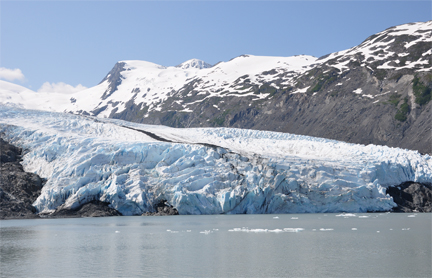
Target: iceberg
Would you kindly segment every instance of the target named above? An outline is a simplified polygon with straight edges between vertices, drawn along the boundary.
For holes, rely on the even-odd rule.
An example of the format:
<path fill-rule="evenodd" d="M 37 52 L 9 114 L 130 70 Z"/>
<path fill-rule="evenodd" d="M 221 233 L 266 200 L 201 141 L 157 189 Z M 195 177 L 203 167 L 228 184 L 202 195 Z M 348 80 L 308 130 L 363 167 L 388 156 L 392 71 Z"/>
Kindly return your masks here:
<path fill-rule="evenodd" d="M 406 181 L 432 183 L 432 158 L 414 151 L 373 145 L 357 145 L 326 139 L 275 132 L 226 128 L 195 128 L 181 129 L 140 124 L 111 119 L 103 119 L 62 113 L 28 110 L 0 105 L 0 134 L 6 140 L 22 148 L 24 152 L 22 163 L 26 171 L 35 173 L 47 180 L 38 199 L 33 204 L 40 213 L 50 213 L 60 206 L 73 209 L 93 200 L 108 202 L 110 206 L 125 215 L 138 215 L 155 211 L 155 205 L 164 200 L 177 209 L 180 214 L 300 213 L 338 212 L 357 213 L 371 211 L 388 211 L 397 206 L 386 192 L 386 188 Z"/>

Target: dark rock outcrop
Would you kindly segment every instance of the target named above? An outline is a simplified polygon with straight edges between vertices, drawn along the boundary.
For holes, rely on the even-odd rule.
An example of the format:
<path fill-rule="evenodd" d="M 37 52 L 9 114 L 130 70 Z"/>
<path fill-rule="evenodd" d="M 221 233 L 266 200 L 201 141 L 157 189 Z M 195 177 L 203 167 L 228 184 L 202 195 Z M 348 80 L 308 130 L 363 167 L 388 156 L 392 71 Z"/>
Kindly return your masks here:
<path fill-rule="evenodd" d="M 147 212 L 141 215 L 144 216 L 160 216 L 175 215 L 179 215 L 177 209 L 172 206 L 165 200 L 161 200 L 158 204 L 156 204 L 154 208 L 155 212 Z"/>
<path fill-rule="evenodd" d="M 393 208 L 393 212 L 432 212 L 432 185 L 428 184 L 424 184 L 412 182 L 405 182 L 398 186 L 390 187 L 387 189 L 387 193 L 392 196 L 394 201 L 397 205 L 397 207 Z"/>
<path fill-rule="evenodd" d="M 31 173 L 24 172 L 22 165 L 20 163 L 22 150 L 8 143 L 0 138 L 0 211 L 0 219 L 27 218 L 38 218 L 36 211 L 32 204 L 40 194 L 44 181 L 38 175 Z"/>
<path fill-rule="evenodd" d="M 48 217 L 53 218 L 63 218 L 84 217 L 94 217 L 117 216 L 121 216 L 121 213 L 114 209 L 109 207 L 109 203 L 96 200 L 94 200 L 87 203 L 76 209 L 65 208 L 61 206 L 54 212 L 48 215 Z"/>
<path fill-rule="evenodd" d="M 114 67 L 100 83 L 102 83 L 107 80 L 108 80 L 109 84 L 110 84 L 108 90 L 103 93 L 102 99 L 106 99 L 108 97 L 116 90 L 117 90 L 117 87 L 121 84 L 122 80 L 121 72 L 125 70 L 124 68 L 125 64 L 124 62 L 118 62 Z"/>

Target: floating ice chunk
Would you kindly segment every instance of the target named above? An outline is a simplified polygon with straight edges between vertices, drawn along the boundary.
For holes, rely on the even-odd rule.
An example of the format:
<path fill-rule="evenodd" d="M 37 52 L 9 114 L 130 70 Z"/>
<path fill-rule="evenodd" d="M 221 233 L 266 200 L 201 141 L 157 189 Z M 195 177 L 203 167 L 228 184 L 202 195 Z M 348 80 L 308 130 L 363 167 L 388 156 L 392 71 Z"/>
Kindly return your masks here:
<path fill-rule="evenodd" d="M 357 218 L 369 218 L 369 216 L 360 216 Z"/>
<path fill-rule="evenodd" d="M 416 217 L 416 214 L 411 214 L 413 215 L 409 215 L 406 217 Z"/>
<path fill-rule="evenodd" d="M 335 216 L 337 217 L 356 217 L 356 214 L 350 213 L 345 213 L 341 214 Z"/>
<path fill-rule="evenodd" d="M 268 229 L 250 229 L 249 232 L 261 233 L 265 233 L 268 232 Z"/>
<path fill-rule="evenodd" d="M 121 232 L 116 230 L 115 233 L 119 233 Z"/>
<path fill-rule="evenodd" d="M 230 229 L 227 231 L 232 232 L 238 232 L 257 233 L 275 233 L 294 232 L 299 232 L 305 230 L 302 228 L 293 228 L 275 229 L 262 229 L 256 228 L 258 229 L 238 228 L 233 228 L 235 229 Z"/>
<path fill-rule="evenodd" d="M 208 230 L 203 230 L 205 231 L 200 231 L 200 233 L 208 235 L 207 234 L 212 233 L 212 231 Z"/>
<path fill-rule="evenodd" d="M 302 228 L 284 228 L 283 230 L 286 232 L 299 232 L 305 230 Z"/>
<path fill-rule="evenodd" d="M 284 230 L 280 229 L 275 229 L 273 230 L 268 230 L 268 232 L 279 233 L 284 232 Z"/>
<path fill-rule="evenodd" d="M 353 228 L 350 230 L 356 231 L 357 229 L 358 228 Z"/>
<path fill-rule="evenodd" d="M 291 217 L 291 219 L 295 220 L 299 218 L 297 217 Z"/>
<path fill-rule="evenodd" d="M 332 231 L 335 229 L 331 228 L 320 228 L 320 231 Z"/>
<path fill-rule="evenodd" d="M 275 217 L 272 218 L 274 219 L 279 219 L 279 217 L 277 216 Z"/>

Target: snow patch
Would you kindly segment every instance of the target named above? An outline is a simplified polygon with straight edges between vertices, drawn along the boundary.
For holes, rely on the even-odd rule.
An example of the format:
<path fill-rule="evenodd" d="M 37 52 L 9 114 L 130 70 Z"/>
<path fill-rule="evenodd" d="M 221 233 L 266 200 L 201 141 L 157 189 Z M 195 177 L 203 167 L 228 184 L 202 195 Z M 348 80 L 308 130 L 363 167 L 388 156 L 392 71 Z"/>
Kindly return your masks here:
<path fill-rule="evenodd" d="M 308 87 L 307 87 L 300 89 L 297 90 L 291 93 L 292 94 L 302 93 L 306 93 L 307 91 L 310 87 L 309 85 Z"/>
<path fill-rule="evenodd" d="M 352 92 L 356 94 L 361 94 L 362 92 L 362 88 L 359 88 L 355 90 Z"/>

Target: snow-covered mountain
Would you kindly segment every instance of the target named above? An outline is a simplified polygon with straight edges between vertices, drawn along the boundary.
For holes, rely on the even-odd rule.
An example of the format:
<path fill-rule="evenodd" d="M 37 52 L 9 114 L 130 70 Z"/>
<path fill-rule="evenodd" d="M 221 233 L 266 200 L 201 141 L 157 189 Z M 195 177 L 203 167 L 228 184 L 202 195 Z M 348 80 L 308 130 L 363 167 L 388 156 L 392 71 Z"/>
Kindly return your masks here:
<path fill-rule="evenodd" d="M 167 67 L 144 61 L 119 61 L 98 86 L 73 94 L 52 94 L 35 99 L 29 91 L 20 93 L 21 98 L 9 97 L 12 93 L 2 92 L 0 103 L 14 103 L 21 107 L 96 116 L 100 118 L 114 118 L 149 124 L 162 124 L 174 127 L 235 127 L 277 131 L 316 136 L 356 143 L 386 145 L 412 149 L 432 155 L 432 133 L 430 129 L 432 101 L 432 21 L 395 26 L 373 35 L 357 46 L 319 58 L 304 55 L 291 57 L 270 57 L 243 55 L 226 62 L 221 62 L 213 66 L 194 58 L 177 66 Z"/>
<path fill-rule="evenodd" d="M 47 179 L 41 194 L 34 204 L 39 212 L 48 213 L 60 207 L 73 209 L 94 200 L 106 202 L 124 215 L 134 215 L 154 211 L 157 204 L 164 200 L 177 209 L 180 214 L 260 213 L 336 212 L 388 211 L 396 205 L 386 191 L 386 187 L 398 185 L 406 181 L 432 184 L 432 157 L 414 151 L 371 145 L 357 145 L 326 139 L 274 132 L 227 128 L 195 128 L 181 129 L 61 113 L 28 110 L 0 105 L 0 134 L 8 141 L 24 149 L 23 164 L 25 169 Z"/>
<path fill-rule="evenodd" d="M 209 68 L 213 66 L 205 62 L 198 59 L 191 59 L 187 61 L 180 64 L 181 65 L 179 65 L 175 67 L 183 69 L 196 68 L 201 69 L 205 68 Z"/>
<path fill-rule="evenodd" d="M 0 103 L 6 105 L 10 106 L 23 108 L 28 109 L 33 109 L 50 111 L 54 111 L 58 110 L 59 105 L 63 107 L 67 107 L 70 103 L 69 99 L 58 94 L 50 93 L 38 93 L 26 88 L 6 81 L 0 80 Z"/>
<path fill-rule="evenodd" d="M 143 119 L 150 116 L 152 112 L 160 112 L 165 113 L 171 111 L 190 113 L 194 110 L 197 103 L 204 102 L 210 99 L 227 96 L 246 97 L 254 94 L 246 91 L 241 84 L 248 75 L 250 84 L 260 84 L 271 81 L 274 77 L 260 75 L 264 71 L 278 70 L 282 72 L 290 72 L 294 77 L 305 71 L 309 65 L 317 60 L 311 56 L 283 57 L 265 57 L 244 55 L 227 62 L 222 62 L 212 67 L 202 61 L 196 60 L 190 60 L 176 67 L 166 67 L 143 61 L 122 61 L 117 63 L 113 69 L 98 86 L 80 92 L 73 96 L 74 100 L 63 111 L 75 113 L 82 113 L 102 117 L 110 117 L 126 111 L 127 107 L 134 106 L 134 110 L 147 111 L 141 115 Z M 268 94 L 258 95 L 256 99 L 264 99 Z M 286 83 L 291 81 L 287 78 Z"/>
<path fill-rule="evenodd" d="M 37 100 L 41 94 L 1 80 L 3 89 L 0 103 L 15 103 L 19 107 L 60 112 L 82 113 L 100 117 L 108 117 L 126 110 L 127 101 L 131 101 L 144 107 L 150 112 L 162 110 L 162 105 L 168 99 L 185 91 L 191 82 L 195 84 L 199 80 L 197 84 L 192 86 L 203 95 L 211 94 L 207 98 L 222 96 L 227 93 L 241 97 L 248 96 L 240 86 L 236 84 L 245 79 L 245 75 L 255 76 L 249 81 L 255 84 L 272 81 L 271 77 L 259 76 L 263 71 L 278 70 L 282 72 L 289 72 L 294 76 L 305 71 L 308 65 L 316 61 L 316 57 L 308 56 L 284 57 L 269 57 L 244 55 L 227 62 L 221 62 L 213 67 L 206 63 L 197 59 L 189 60 L 175 67 L 167 67 L 144 61 L 119 61 L 99 85 L 74 94 L 63 95 L 50 93 L 52 108 L 42 104 L 48 102 L 44 95 L 41 100 Z M 181 101 L 176 101 L 181 107 L 181 111 L 192 111 L 193 103 Z M 11 97 L 19 90 L 19 97 Z M 21 88 L 9 90 L 9 87 Z M 289 78 L 285 82 L 289 84 Z M 206 97 L 199 101 L 205 101 Z"/>
<path fill-rule="evenodd" d="M 322 64 L 326 64 L 339 69 L 341 73 L 350 70 L 349 63 L 358 63 L 372 72 L 385 69 L 390 70 L 416 69 L 420 72 L 432 71 L 432 65 L 430 59 L 430 55 L 432 55 L 432 50 L 431 46 L 432 40 L 431 32 L 432 30 L 432 21 L 427 22 L 421 22 L 406 24 L 390 28 L 371 36 L 359 45 L 347 50 L 334 53 L 320 58 Z"/>

